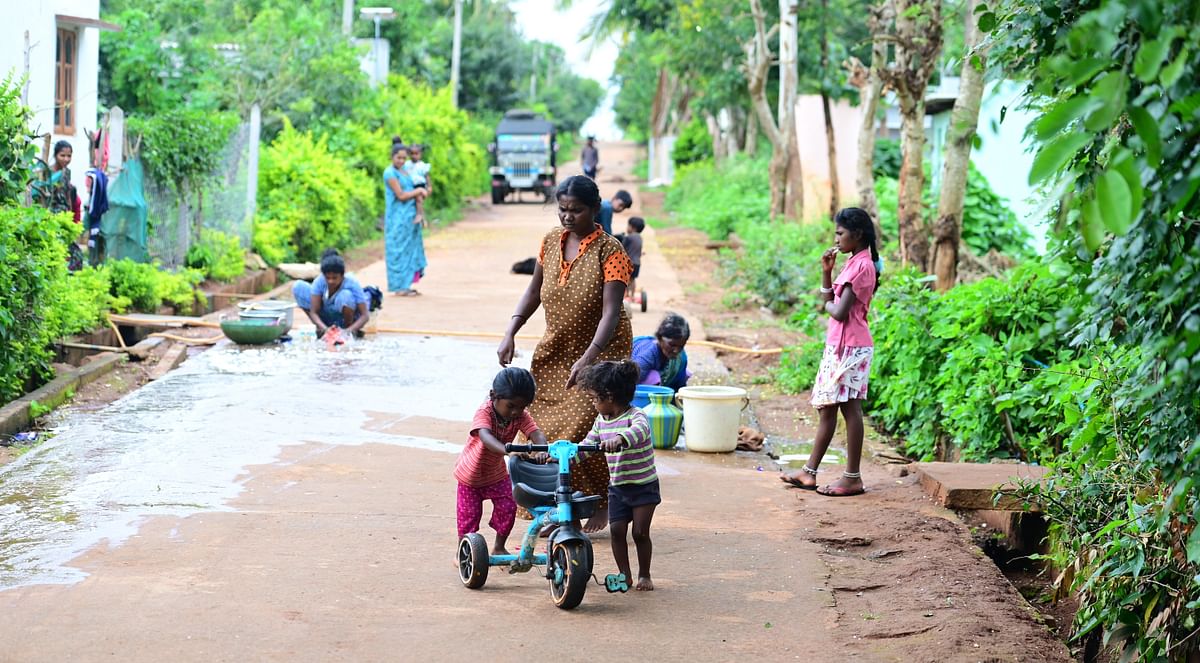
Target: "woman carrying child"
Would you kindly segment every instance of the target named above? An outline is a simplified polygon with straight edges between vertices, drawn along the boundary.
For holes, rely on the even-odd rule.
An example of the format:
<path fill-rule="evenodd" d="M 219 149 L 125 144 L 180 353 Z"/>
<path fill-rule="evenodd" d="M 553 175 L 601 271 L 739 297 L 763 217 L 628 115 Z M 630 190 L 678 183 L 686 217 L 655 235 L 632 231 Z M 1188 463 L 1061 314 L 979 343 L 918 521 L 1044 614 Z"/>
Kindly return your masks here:
<path fill-rule="evenodd" d="M 421 224 L 416 215 L 416 201 L 425 198 L 426 190 L 415 187 L 404 167 L 408 157 L 407 147 L 402 144 L 393 144 L 391 153 L 392 163 L 383 173 L 386 201 L 385 232 L 385 258 L 389 291 L 400 296 L 414 296 L 420 294 L 412 287 L 415 280 L 421 277 L 427 264 L 424 251 Z"/>
<path fill-rule="evenodd" d="M 867 397 L 869 368 L 873 357 L 873 342 L 867 323 L 869 304 L 878 287 L 881 264 L 877 251 L 875 231 L 871 217 L 860 208 L 844 208 L 836 214 L 835 246 L 824 253 L 821 260 L 824 307 L 829 316 L 824 354 L 812 392 L 812 403 L 819 411 L 819 422 L 812 452 L 806 465 L 798 472 L 781 474 L 781 480 L 793 486 L 828 496 L 855 496 L 865 492 L 860 469 L 864 430 L 862 403 Z M 847 467 L 839 479 L 817 490 L 817 479 L 819 465 L 834 436 L 839 409 L 846 423 Z M 836 280 L 831 277 L 838 252 L 851 254 Z"/>
<path fill-rule="evenodd" d="M 631 405 L 638 380 L 639 368 L 632 360 L 606 361 L 587 367 L 579 376 L 579 386 L 591 399 L 597 414 L 594 423 L 584 442 L 599 444 L 606 455 L 610 476 L 608 508 L 612 550 L 619 572 L 632 579 L 628 550 L 627 530 L 632 522 L 632 535 L 636 548 L 639 566 L 636 589 L 642 591 L 654 590 L 650 574 L 652 551 L 650 528 L 656 506 L 661 502 L 660 489 L 655 467 L 650 423 L 643 411 Z"/>
<path fill-rule="evenodd" d="M 496 353 L 502 366 L 510 364 L 515 352 L 515 335 L 539 307 L 544 307 L 547 328 L 535 351 L 530 368 L 540 387 L 531 410 L 550 439 L 580 442 L 592 427 L 596 413 L 587 394 L 575 388 L 580 371 L 599 360 L 617 360 L 630 357 L 632 336 L 630 320 L 622 302 L 633 266 L 618 240 L 602 230 L 596 220 L 602 202 L 596 183 L 587 177 L 573 176 L 561 182 L 556 193 L 559 225 L 544 237 L 531 281 L 519 303 Z M 607 523 L 607 502 L 608 468 L 603 458 L 597 455 L 583 460 L 572 474 L 575 487 L 590 495 L 602 495 L 598 510 L 583 528 L 588 533 L 602 530 Z"/>
<path fill-rule="evenodd" d="M 490 526 L 496 533 L 492 554 L 507 554 L 506 542 L 514 524 L 517 507 L 512 495 L 512 488 L 505 464 L 505 444 L 512 442 L 519 431 L 534 444 L 547 444 L 547 440 L 526 409 L 534 401 L 536 388 L 532 375 L 524 369 L 509 366 L 495 376 L 488 398 L 475 413 L 468 441 L 455 465 L 454 476 L 458 482 L 457 497 L 457 526 L 459 538 L 479 530 L 484 500 L 491 500 L 493 504 Z"/>

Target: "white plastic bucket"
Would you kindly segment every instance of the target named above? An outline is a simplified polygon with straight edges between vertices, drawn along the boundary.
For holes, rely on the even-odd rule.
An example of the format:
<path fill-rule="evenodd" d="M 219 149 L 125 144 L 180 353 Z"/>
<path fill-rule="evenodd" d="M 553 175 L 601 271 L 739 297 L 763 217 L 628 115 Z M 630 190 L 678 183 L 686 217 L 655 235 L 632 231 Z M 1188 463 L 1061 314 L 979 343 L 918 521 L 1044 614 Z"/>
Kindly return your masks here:
<path fill-rule="evenodd" d="M 677 393 L 677 399 L 683 407 L 686 445 L 689 451 L 708 453 L 722 453 L 735 451 L 737 444 L 741 413 L 750 403 L 745 389 L 725 386 L 691 386 L 681 388 Z"/>

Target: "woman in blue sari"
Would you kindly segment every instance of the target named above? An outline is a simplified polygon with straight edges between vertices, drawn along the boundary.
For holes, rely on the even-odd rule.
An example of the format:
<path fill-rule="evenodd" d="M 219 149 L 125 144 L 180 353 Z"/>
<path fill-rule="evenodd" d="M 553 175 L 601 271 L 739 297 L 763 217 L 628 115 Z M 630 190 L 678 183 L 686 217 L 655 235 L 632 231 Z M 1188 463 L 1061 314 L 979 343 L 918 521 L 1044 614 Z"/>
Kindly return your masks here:
<path fill-rule="evenodd" d="M 419 294 L 412 286 L 422 275 L 427 264 L 423 246 L 422 225 L 416 216 L 416 200 L 425 196 L 425 190 L 414 188 L 412 180 L 405 172 L 403 167 L 407 159 L 407 148 L 401 144 L 392 144 L 392 165 L 386 168 L 383 176 L 386 197 L 385 244 L 388 290 L 399 296 L 414 296 Z"/>

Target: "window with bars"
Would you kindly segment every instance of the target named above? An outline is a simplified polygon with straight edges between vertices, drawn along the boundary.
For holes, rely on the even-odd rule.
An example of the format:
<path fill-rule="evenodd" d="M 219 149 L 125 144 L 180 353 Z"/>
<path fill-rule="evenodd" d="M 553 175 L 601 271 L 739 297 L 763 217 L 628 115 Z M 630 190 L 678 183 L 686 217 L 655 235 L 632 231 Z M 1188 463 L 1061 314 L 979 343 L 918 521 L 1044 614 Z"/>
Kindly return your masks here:
<path fill-rule="evenodd" d="M 74 108 L 76 87 L 75 69 L 78 56 L 77 49 L 78 33 L 73 29 L 60 27 L 57 31 L 55 103 L 54 110 L 54 132 L 61 134 L 73 134 L 75 130 L 75 112 Z"/>

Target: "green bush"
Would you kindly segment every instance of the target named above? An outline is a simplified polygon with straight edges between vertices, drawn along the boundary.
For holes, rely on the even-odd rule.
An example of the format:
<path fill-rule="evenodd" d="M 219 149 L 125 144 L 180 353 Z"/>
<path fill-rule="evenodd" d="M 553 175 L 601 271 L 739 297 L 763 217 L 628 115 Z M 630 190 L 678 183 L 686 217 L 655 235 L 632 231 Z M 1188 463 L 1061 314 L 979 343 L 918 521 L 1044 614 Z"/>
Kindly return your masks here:
<path fill-rule="evenodd" d="M 47 313 L 54 304 L 66 275 L 67 245 L 78 231 L 68 214 L 53 215 L 43 208 L 0 207 L 0 285 L 0 343 L 4 350 L 0 355 L 0 402 L 7 402 L 23 394 L 26 387 L 51 375 L 51 358 L 50 343 L 61 333 Z"/>
<path fill-rule="evenodd" d="M 185 269 L 177 273 L 162 270 L 158 264 L 139 263 L 128 259 L 107 262 L 104 267 L 109 276 L 112 295 L 130 302 L 131 307 L 141 312 L 156 313 L 165 302 L 171 304 L 182 313 L 190 313 L 198 299 L 196 287 L 205 277 L 199 270 Z"/>
<path fill-rule="evenodd" d="M 713 157 L 712 148 L 712 140 L 704 121 L 697 114 L 681 131 L 672 151 L 672 159 L 677 166 L 684 165 Z"/>
<path fill-rule="evenodd" d="M 68 274 L 65 279 L 55 282 L 56 292 L 53 305 L 48 308 L 47 315 L 52 321 L 50 325 L 62 335 L 69 335 L 90 331 L 102 325 L 108 312 L 122 313 L 132 304 L 128 298 L 113 296 L 111 280 L 107 268 L 87 266 L 76 272 Z"/>
<path fill-rule="evenodd" d="M 362 168 L 373 186 L 372 191 L 381 214 L 384 200 L 382 175 L 390 160 L 391 137 L 398 134 L 405 142 L 426 145 L 424 159 L 430 164 L 433 193 L 426 203 L 427 212 L 443 216 L 457 216 L 465 199 L 482 194 L 489 187 L 485 146 L 492 138 L 492 127 L 473 120 L 468 113 L 453 106 L 448 88 L 435 90 L 393 74 L 387 86 L 379 87 L 354 113 L 352 121 L 364 129 L 347 152 L 339 152 Z"/>
<path fill-rule="evenodd" d="M 20 89 L 20 82 L 10 74 L 0 82 L 0 203 L 14 203 L 20 199 L 32 174 L 30 168 L 34 161 L 37 151 L 28 127 L 32 114 L 28 108 L 21 104 Z"/>
<path fill-rule="evenodd" d="M 719 169 L 712 160 L 699 161 L 679 168 L 676 173 L 675 181 L 665 198 L 665 207 L 674 213 L 686 224 L 706 232 L 713 239 L 725 239 L 732 232 L 742 233 L 751 223 L 764 223 L 768 221 L 770 205 L 768 171 L 765 159 L 753 159 L 739 155 L 724 161 Z"/>
<path fill-rule="evenodd" d="M 230 282 L 243 274 L 245 270 L 245 254 L 238 237 L 214 230 L 203 229 L 199 240 L 189 249 L 186 259 L 186 266 L 201 271 L 208 278 L 222 282 Z"/>
<path fill-rule="evenodd" d="M 898 179 L 902 161 L 900 141 L 891 139 L 876 139 L 873 155 L 873 174 L 876 179 L 883 178 Z"/>
<path fill-rule="evenodd" d="M 373 187 L 363 173 L 353 168 L 330 150 L 325 137 L 317 138 L 310 132 L 300 132 L 288 125 L 261 154 L 258 205 L 253 232 L 253 244 L 256 251 L 270 264 L 292 261 L 315 261 L 325 248 L 345 246 L 350 240 L 352 223 L 373 223 L 373 219 L 363 219 L 364 210 L 373 210 L 372 199 L 382 195 L 381 187 Z"/>
<path fill-rule="evenodd" d="M 1045 265 L 1029 263 L 1016 268 L 1006 280 L 990 278 L 955 288 L 943 295 L 932 292 L 919 274 L 908 269 L 890 277 L 872 304 L 872 329 L 876 350 L 868 408 L 878 425 L 903 438 L 907 454 L 928 460 L 938 455 L 960 455 L 962 460 L 979 461 L 994 457 L 1010 457 L 1042 463 L 1052 460 L 1062 449 L 1066 411 L 1079 408 L 1073 394 L 1061 385 L 1062 375 L 1083 372 L 1087 363 L 1056 329 L 1058 308 L 1069 303 L 1064 279 Z"/>
<path fill-rule="evenodd" d="M 824 353 L 824 336 L 818 336 L 817 338 L 786 348 L 780 359 L 779 364 L 771 371 L 776 384 L 786 393 L 799 393 L 812 387 Z"/>

